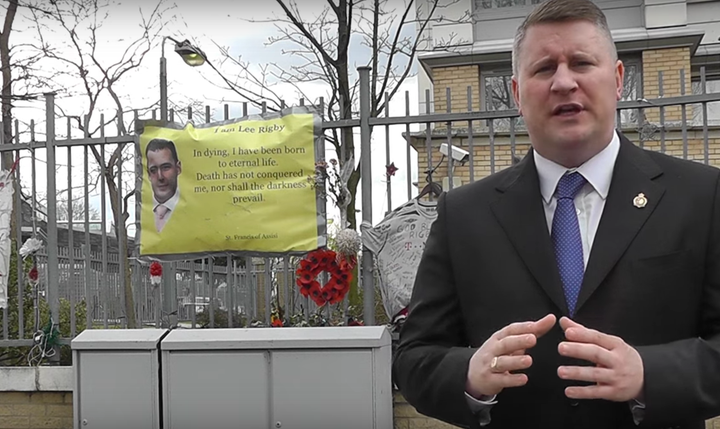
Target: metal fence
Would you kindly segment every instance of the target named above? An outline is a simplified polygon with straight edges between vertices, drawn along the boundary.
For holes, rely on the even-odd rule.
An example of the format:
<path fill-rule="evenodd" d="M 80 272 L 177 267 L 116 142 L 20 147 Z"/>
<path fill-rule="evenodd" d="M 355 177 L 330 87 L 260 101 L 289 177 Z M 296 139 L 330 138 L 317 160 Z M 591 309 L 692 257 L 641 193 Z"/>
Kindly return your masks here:
<path fill-rule="evenodd" d="M 134 163 L 136 135 L 131 132 L 137 113 L 126 127 L 122 113 L 111 122 L 100 116 L 94 133 L 87 118 L 66 118 L 66 132 L 58 133 L 53 94 L 46 96 L 45 140 L 37 139 L 34 121 L 24 128 L 15 120 L 13 141 L 0 146 L 0 151 L 20 160 L 16 168 L 14 252 L 18 252 L 24 241 L 34 235 L 41 237 L 46 246 L 35 256 L 41 276 L 36 288 L 28 281 L 26 268 L 17 271 L 17 279 L 12 285 L 14 307 L 3 309 L 1 347 L 34 345 L 32 333 L 48 322 L 37 312 L 28 316 L 28 299 L 46 301 L 51 320 L 60 327 L 65 344 L 83 328 L 127 327 L 126 300 L 133 299 L 137 326 L 175 325 L 193 327 L 270 325 L 271 313 L 281 307 L 287 318 L 312 325 L 318 307 L 296 291 L 294 273 L 298 258 L 261 258 L 220 255 L 198 260 L 164 264 L 163 287 L 149 284 L 148 264 L 135 258 L 132 229 L 116 228 L 110 219 L 122 219 L 126 207 L 134 207 Z M 326 133 L 349 129 L 358 136 L 361 171 L 362 220 L 373 225 L 374 179 L 382 176 L 384 213 L 416 197 L 420 189 L 431 183 L 447 189 L 480 179 L 512 164 L 531 147 L 521 119 L 516 110 L 492 110 L 492 102 L 481 109 L 473 87 L 462 92 L 463 107 L 450 103 L 459 98 L 449 88 L 434 95 L 427 91 L 419 104 L 423 113 L 411 114 L 413 104 L 407 91 L 403 100 L 386 100 L 392 106 L 400 105 L 406 114 L 371 117 L 369 69 L 360 67 L 360 94 L 355 106 L 359 113 L 352 119 L 322 122 Z M 703 68 L 686 94 L 687 76 L 680 71 L 680 94 L 666 94 L 663 73 L 658 76 L 657 98 L 622 101 L 618 109 L 617 125 L 637 145 L 708 164 L 720 166 L 720 114 L 720 92 L 708 92 Z M 376 295 L 376 279 L 371 252 L 363 252 L 359 272 L 364 299 L 362 313 L 366 324 L 382 323 L 374 314 L 382 314 Z M 462 162 L 440 155 L 440 145 L 463 148 L 469 155 Z M 331 310 L 342 322 L 348 320 L 348 299 Z M 391 162 L 406 173 L 402 184 L 385 171 Z M 384 147 L 384 165 L 373 165 L 373 147 Z M 205 108 L 203 121 L 212 122 L 210 107 Z M 111 125 L 118 130 L 112 138 L 105 135 Z M 224 106 L 223 119 L 230 118 L 228 105 Z M 248 115 L 248 104 L 242 104 L 242 116 Z M 193 120 L 193 110 L 187 109 L 187 120 Z M 37 189 L 45 183 L 45 196 Z M 324 110 L 322 99 L 317 112 Z"/>
<path fill-rule="evenodd" d="M 295 280 L 282 269 L 285 259 L 269 258 L 265 259 L 247 258 L 241 261 L 231 259 L 230 265 L 223 259 L 219 265 L 211 258 L 198 261 L 187 261 L 170 264 L 173 287 L 177 289 L 177 298 L 171 315 L 164 311 L 161 304 L 164 298 L 161 288 L 150 284 L 149 266 L 128 258 L 131 269 L 131 280 L 135 312 L 139 326 L 156 326 L 172 323 L 169 316 L 188 327 L 205 326 L 222 326 L 214 320 L 216 310 L 226 312 L 234 307 L 235 311 L 225 317 L 231 318 L 226 322 L 228 326 L 242 326 L 255 320 L 265 320 L 264 292 L 266 283 L 272 285 L 268 290 L 273 300 L 276 293 L 298 300 L 298 296 L 290 296 L 289 282 Z M 78 332 L 78 325 L 94 327 L 127 327 L 123 297 L 123 286 L 118 253 L 91 252 L 87 259 L 86 247 L 74 248 L 72 258 L 69 247 L 58 246 L 58 265 L 54 273 L 58 278 L 58 297 L 74 309 L 81 302 L 86 313 L 85 320 L 78 321 L 75 312 L 60 316 L 60 320 L 69 323 L 71 337 Z M 43 297 L 48 296 L 47 286 L 50 273 L 46 249 L 37 253 L 37 263 L 40 274 L 38 293 Z M 208 321 L 197 321 L 198 313 L 208 312 Z M 251 318 L 244 322 L 237 317 Z M 302 311 L 303 302 L 297 302 Z M 287 258 L 289 268 L 291 258 Z M 288 301 L 292 308 L 295 304 Z M 271 268 L 265 269 L 266 263 Z"/>

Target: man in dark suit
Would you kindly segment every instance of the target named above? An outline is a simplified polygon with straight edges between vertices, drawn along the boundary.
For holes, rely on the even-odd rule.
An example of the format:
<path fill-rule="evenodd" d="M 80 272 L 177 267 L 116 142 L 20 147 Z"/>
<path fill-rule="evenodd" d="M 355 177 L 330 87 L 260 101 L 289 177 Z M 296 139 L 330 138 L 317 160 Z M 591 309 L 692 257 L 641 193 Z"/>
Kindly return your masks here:
<path fill-rule="evenodd" d="M 613 127 L 624 74 L 602 11 L 588 0 L 548 0 L 537 7 L 519 28 L 513 51 L 513 94 L 527 126 L 533 150 L 519 163 L 489 177 L 443 194 L 438 202 L 438 216 L 431 229 L 417 275 L 409 311 L 393 363 L 394 381 L 406 398 L 419 412 L 463 427 L 516 428 L 703 428 L 704 420 L 720 414 L 720 170 L 638 148 Z"/>

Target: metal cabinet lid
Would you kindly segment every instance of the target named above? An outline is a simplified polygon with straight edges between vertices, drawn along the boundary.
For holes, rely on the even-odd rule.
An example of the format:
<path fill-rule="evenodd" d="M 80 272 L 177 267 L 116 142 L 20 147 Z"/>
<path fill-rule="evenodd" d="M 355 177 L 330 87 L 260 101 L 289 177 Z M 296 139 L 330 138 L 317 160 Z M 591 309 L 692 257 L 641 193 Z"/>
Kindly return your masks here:
<path fill-rule="evenodd" d="M 83 331 L 71 341 L 71 349 L 75 350 L 156 350 L 158 344 L 167 333 L 167 329 L 92 329 Z"/>
<path fill-rule="evenodd" d="M 163 340 L 160 346 L 162 350 L 215 350 L 254 349 L 258 350 L 281 349 L 324 349 L 349 348 L 366 349 L 383 347 L 391 345 L 391 335 L 385 326 L 354 326 L 352 327 L 293 327 L 271 328 L 221 329 L 177 329 L 170 332 Z"/>

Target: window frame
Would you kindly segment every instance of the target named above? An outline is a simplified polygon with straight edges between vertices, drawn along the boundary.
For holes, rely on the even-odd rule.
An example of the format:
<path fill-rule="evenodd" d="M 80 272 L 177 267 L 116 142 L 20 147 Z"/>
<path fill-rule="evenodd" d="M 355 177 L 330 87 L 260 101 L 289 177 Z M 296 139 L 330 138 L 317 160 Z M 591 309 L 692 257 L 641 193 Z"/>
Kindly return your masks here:
<path fill-rule="evenodd" d="M 481 64 L 479 68 L 480 70 L 480 110 L 485 112 L 489 111 L 487 108 L 486 78 L 506 76 L 512 76 L 512 69 L 511 65 L 505 64 L 484 66 Z"/>
<path fill-rule="evenodd" d="M 696 91 L 696 87 L 700 87 L 701 80 L 700 71 L 701 65 L 706 65 L 706 74 L 705 78 L 706 86 L 712 81 L 717 87 L 717 91 L 708 92 L 713 94 L 720 92 L 720 64 L 714 62 L 713 64 L 691 64 L 691 87 L 688 93 L 692 95 L 697 95 L 702 93 L 702 91 Z M 702 118 L 699 112 L 702 108 L 702 104 L 690 105 L 693 117 L 690 123 L 695 126 L 702 126 Z M 720 117 L 716 119 L 707 118 L 708 126 L 716 126 L 720 125 Z M 720 104 L 720 102 L 713 102 L 712 104 L 717 108 L 716 104 Z M 699 122 L 693 122 L 696 118 Z"/>
<path fill-rule="evenodd" d="M 629 66 L 634 66 L 637 71 L 638 80 L 636 83 L 637 87 L 637 99 L 641 99 L 644 98 L 644 83 L 643 64 L 641 54 L 637 55 L 630 55 L 626 56 L 622 55 L 619 55 L 619 59 L 623 62 L 626 72 Z"/>
<path fill-rule="evenodd" d="M 704 58 L 695 56 L 691 58 L 691 82 L 696 82 L 694 81 L 700 82 L 701 78 L 700 73 L 700 69 L 704 66 L 706 70 L 706 80 L 720 80 L 720 61 L 709 62 Z"/>
<path fill-rule="evenodd" d="M 472 6 L 474 10 L 483 11 L 509 11 L 514 10 L 516 11 L 522 9 L 531 10 L 544 0 L 542 0 L 538 3 L 531 3 L 535 0 L 525 0 L 525 5 L 518 5 L 503 7 L 497 7 L 485 8 L 478 5 L 480 3 L 487 0 L 472 0 Z M 497 0 L 489 0 L 491 3 Z"/>
<path fill-rule="evenodd" d="M 535 4 L 497 8 L 493 8 L 487 9 L 480 7 L 478 3 L 482 2 L 482 0 L 471 0 L 471 15 L 475 24 L 479 22 L 501 19 L 523 18 L 529 14 L 537 5 Z M 644 0 L 595 0 L 603 10 L 610 9 L 633 7 L 644 5 Z"/>

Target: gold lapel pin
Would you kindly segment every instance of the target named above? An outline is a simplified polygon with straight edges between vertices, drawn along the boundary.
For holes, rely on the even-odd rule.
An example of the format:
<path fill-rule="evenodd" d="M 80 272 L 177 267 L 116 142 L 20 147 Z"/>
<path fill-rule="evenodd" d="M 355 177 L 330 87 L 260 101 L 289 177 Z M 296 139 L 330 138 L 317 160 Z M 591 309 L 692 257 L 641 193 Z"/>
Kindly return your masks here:
<path fill-rule="evenodd" d="M 633 200 L 633 205 L 638 208 L 644 208 L 647 204 L 647 199 L 643 193 L 639 193 Z"/>

